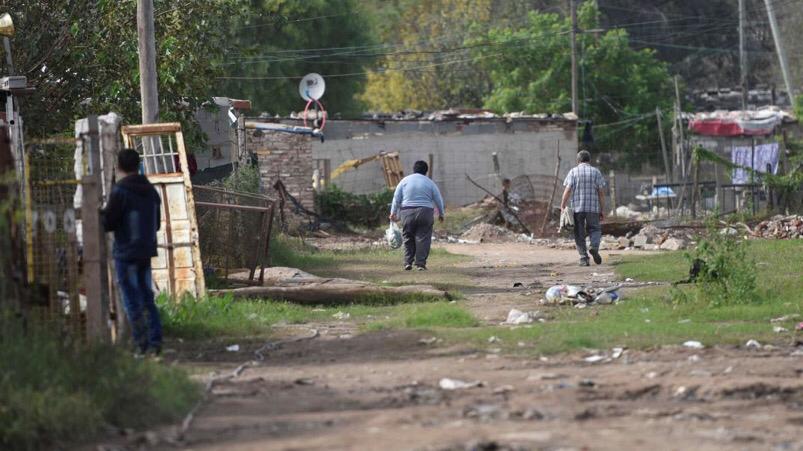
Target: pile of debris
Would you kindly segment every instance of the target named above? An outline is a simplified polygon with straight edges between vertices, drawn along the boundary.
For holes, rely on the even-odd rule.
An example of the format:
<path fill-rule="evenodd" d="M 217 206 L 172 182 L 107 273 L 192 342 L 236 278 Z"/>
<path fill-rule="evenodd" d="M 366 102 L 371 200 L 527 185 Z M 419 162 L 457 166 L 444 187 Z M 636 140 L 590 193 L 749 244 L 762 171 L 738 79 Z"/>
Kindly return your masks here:
<path fill-rule="evenodd" d="M 778 215 L 768 220 L 761 222 L 751 231 L 751 235 L 758 238 L 779 239 L 797 239 L 803 237 L 803 217 L 797 215 L 787 216 Z"/>
<path fill-rule="evenodd" d="M 492 242 L 510 242 L 516 240 L 517 235 L 508 229 L 498 226 L 483 222 L 476 224 L 470 228 L 461 235 L 462 240 L 487 243 Z"/>
<path fill-rule="evenodd" d="M 603 288 L 586 287 L 582 288 L 578 286 L 568 285 L 557 285 L 548 289 L 545 294 L 545 298 L 540 301 L 543 305 L 564 305 L 569 304 L 573 305 L 577 308 L 584 308 L 590 305 L 606 305 L 615 304 L 620 301 L 619 285 Z"/>
<path fill-rule="evenodd" d="M 625 238 L 631 240 L 631 247 L 646 250 L 666 250 L 673 251 L 685 249 L 694 243 L 694 235 L 689 231 L 677 229 L 660 229 L 652 225 L 645 225 L 635 236 Z"/>

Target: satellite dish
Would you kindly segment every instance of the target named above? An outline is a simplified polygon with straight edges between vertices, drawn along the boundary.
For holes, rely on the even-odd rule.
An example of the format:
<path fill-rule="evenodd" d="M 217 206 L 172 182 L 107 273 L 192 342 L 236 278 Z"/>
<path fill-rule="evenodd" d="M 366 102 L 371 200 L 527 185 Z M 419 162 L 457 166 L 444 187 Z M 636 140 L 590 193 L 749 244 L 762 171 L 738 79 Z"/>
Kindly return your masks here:
<path fill-rule="evenodd" d="M 300 82 L 299 87 L 299 93 L 305 101 L 318 100 L 322 97 L 325 91 L 325 82 L 322 76 L 316 73 L 311 73 L 304 76 Z"/>

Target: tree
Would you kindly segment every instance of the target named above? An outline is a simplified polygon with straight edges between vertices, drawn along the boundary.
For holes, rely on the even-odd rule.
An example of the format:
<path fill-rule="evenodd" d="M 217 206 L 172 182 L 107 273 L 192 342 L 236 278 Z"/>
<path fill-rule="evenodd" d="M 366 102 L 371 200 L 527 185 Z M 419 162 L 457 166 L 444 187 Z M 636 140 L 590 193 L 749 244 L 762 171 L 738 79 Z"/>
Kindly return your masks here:
<path fill-rule="evenodd" d="M 15 22 L 17 34 L 13 41 L 13 52 L 18 73 L 27 76 L 30 84 L 37 90 L 32 96 L 23 99 L 22 109 L 28 135 L 46 135 L 72 129 L 74 120 L 91 113 L 119 112 L 128 123 L 138 123 L 140 119 L 136 21 L 136 0 L 40 0 L 36 1 L 0 0 L 0 11 L 9 11 Z M 192 116 L 213 92 L 215 78 L 220 74 L 220 64 L 227 47 L 226 35 L 232 19 L 237 17 L 239 0 L 186 0 L 179 2 L 155 0 L 155 15 L 160 111 L 160 120 L 182 120 L 192 137 L 199 138 Z"/>
<path fill-rule="evenodd" d="M 392 43 L 376 68 L 369 73 L 365 89 L 360 97 L 370 109 L 387 112 L 408 109 L 429 110 L 453 107 L 481 107 L 484 97 L 491 91 L 491 81 L 485 67 L 472 56 L 472 50 L 465 42 L 471 36 L 484 35 L 492 27 L 519 23 L 530 9 L 552 6 L 561 2 L 554 0 L 444 0 L 433 1 L 411 0 L 369 2 L 369 8 L 376 19 L 375 29 L 384 42 Z"/>
<path fill-rule="evenodd" d="M 223 80 L 221 91 L 230 96 L 250 99 L 257 110 L 283 115 L 303 109 L 304 105 L 298 94 L 298 82 L 305 73 L 316 72 L 325 76 L 327 87 L 323 102 L 329 112 L 356 115 L 362 108 L 354 95 L 362 89 L 365 67 L 373 63 L 377 49 L 373 42 L 370 27 L 360 9 L 357 0 L 343 0 L 336 2 L 321 0 L 288 1 L 282 0 L 248 0 L 249 12 L 240 20 L 233 40 L 235 49 L 225 61 L 225 72 L 230 78 Z"/>
<path fill-rule="evenodd" d="M 586 33 L 578 34 L 579 70 L 579 114 L 581 119 L 590 119 L 595 125 L 595 148 L 608 151 L 623 151 L 628 157 L 626 161 L 633 165 L 646 161 L 658 161 L 659 157 L 654 112 L 656 107 L 669 112 L 672 98 L 670 78 L 666 64 L 656 59 L 654 50 L 634 50 L 630 47 L 627 32 L 619 28 L 597 35 Z M 498 45 L 477 47 L 474 54 L 483 61 L 493 83 L 493 89 L 485 98 L 485 106 L 499 112 L 524 111 L 530 113 L 559 113 L 571 111 L 571 94 L 569 20 L 556 14 L 531 12 L 527 26 L 519 28 L 499 28 L 489 31 L 486 36 L 470 41 L 468 45 L 490 42 Z M 598 12 L 593 2 L 586 2 L 579 7 L 578 18 L 581 30 L 597 29 Z M 497 48 L 510 49 L 499 54 Z"/>

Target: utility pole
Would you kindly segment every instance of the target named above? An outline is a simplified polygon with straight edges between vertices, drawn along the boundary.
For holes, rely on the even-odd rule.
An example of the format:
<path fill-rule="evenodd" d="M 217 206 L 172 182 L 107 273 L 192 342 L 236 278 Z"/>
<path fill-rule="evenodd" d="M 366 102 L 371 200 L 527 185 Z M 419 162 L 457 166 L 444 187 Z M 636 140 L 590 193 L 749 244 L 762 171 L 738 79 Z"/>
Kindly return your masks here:
<path fill-rule="evenodd" d="M 140 82 L 141 95 L 142 123 L 145 124 L 157 122 L 159 113 L 158 108 L 157 74 L 156 67 L 155 33 L 153 0 L 137 0 L 137 24 Z"/>
<path fill-rule="evenodd" d="M 577 93 L 577 80 L 578 76 L 577 71 L 577 57 L 576 36 L 578 27 L 575 0 L 569 0 L 569 8 L 571 20 L 571 79 L 572 87 L 571 85 L 572 103 L 572 112 L 579 117 Z"/>
<path fill-rule="evenodd" d="M 781 68 L 782 73 L 790 104 L 794 104 L 794 95 L 792 91 L 787 63 L 779 28 L 777 23 L 772 0 L 765 0 L 769 20 Z"/>
<path fill-rule="evenodd" d="M 739 43 L 740 73 L 741 95 L 741 106 L 743 111 L 747 110 L 748 95 L 747 76 L 747 58 L 745 48 L 745 0 L 738 0 L 739 16 Z"/>

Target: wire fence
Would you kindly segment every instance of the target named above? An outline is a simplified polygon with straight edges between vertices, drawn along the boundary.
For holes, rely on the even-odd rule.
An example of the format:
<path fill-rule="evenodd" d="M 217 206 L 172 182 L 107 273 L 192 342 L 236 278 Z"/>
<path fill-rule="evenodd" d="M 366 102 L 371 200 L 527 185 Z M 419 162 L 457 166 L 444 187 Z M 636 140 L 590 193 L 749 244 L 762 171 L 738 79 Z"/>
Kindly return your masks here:
<path fill-rule="evenodd" d="M 194 186 L 193 190 L 199 227 L 199 239 L 203 266 L 208 285 L 213 288 L 215 281 L 222 280 L 225 285 L 234 279 L 243 280 L 242 276 L 232 277 L 236 273 L 247 273 L 246 280 L 250 283 L 259 283 L 263 282 L 264 270 L 270 260 L 270 245 L 275 203 L 266 196 L 232 191 L 206 186 Z"/>
<path fill-rule="evenodd" d="M 26 151 L 24 195 L 26 275 L 31 291 L 26 308 L 31 317 L 43 321 L 60 323 L 80 338 L 85 338 L 85 320 L 86 298 L 82 293 L 82 243 L 80 213 L 80 181 L 76 177 L 76 164 L 85 165 L 84 161 L 74 162 L 75 140 L 58 138 L 28 145 Z"/>

